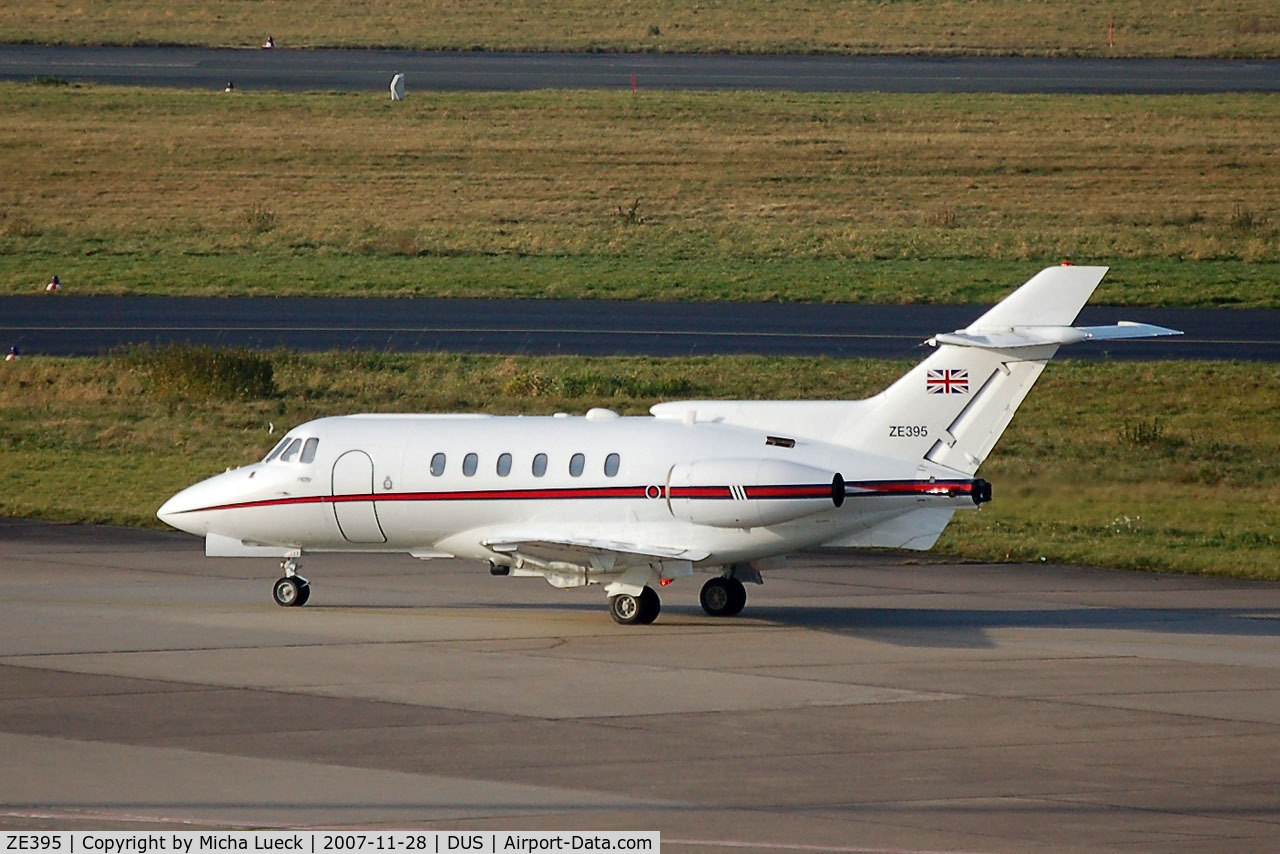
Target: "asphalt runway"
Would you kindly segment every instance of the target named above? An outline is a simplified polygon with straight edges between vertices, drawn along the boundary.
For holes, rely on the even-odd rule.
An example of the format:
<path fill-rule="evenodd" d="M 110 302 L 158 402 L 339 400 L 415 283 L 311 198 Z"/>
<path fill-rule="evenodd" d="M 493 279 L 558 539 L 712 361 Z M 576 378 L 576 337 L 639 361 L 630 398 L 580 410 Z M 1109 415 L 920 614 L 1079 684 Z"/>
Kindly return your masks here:
<path fill-rule="evenodd" d="M 197 538 L 156 532 L 0 519 L 0 825 L 7 829 L 275 828 L 331 826 L 448 829 L 661 830 L 665 851 L 1000 852 L 1263 851 L 1280 847 L 1280 585 L 1044 565 L 956 565 L 886 552 L 869 556 L 805 555 L 755 588 L 743 618 L 714 621 L 696 607 L 698 585 L 686 580 L 664 590 L 665 609 L 653 627 L 618 627 L 607 616 L 600 590 L 558 591 L 535 579 L 493 578 L 474 564 L 328 555 L 304 561 L 315 592 L 306 609 L 280 609 L 268 598 L 274 561 L 205 559 Z"/>
<path fill-rule="evenodd" d="M 986 306 L 907 306 L 609 301 L 432 299 L 95 297 L 44 295 L 0 297 L 0 347 L 18 346 L 26 355 L 93 355 L 124 344 L 184 342 L 258 348 L 285 347 L 302 350 L 446 351 L 515 354 L 644 355 L 668 356 L 748 353 L 768 355 L 822 355 L 852 357 L 904 357 L 913 355 L 930 335 L 962 328 L 986 310 Z M 1105 325 L 1127 318 L 1185 331 L 1184 337 L 1082 344 L 1064 350 L 1071 358 L 1280 360 L 1280 311 L 1086 307 L 1077 325 Z"/>
<path fill-rule="evenodd" d="M 387 91 L 392 74 L 405 72 L 408 91 L 435 90 L 525 90 L 551 88 L 631 88 L 633 78 L 640 89 L 727 89 L 825 91 L 1071 93 L 1149 93 L 1280 92 L 1280 61 L 987 57 L 836 56 L 438 52 L 387 50 L 275 50 L 166 47 L 101 47 L 1 45 L 0 79 L 15 80 L 54 77 L 74 82 L 222 89 L 229 80 L 240 90 L 316 90 Z"/>

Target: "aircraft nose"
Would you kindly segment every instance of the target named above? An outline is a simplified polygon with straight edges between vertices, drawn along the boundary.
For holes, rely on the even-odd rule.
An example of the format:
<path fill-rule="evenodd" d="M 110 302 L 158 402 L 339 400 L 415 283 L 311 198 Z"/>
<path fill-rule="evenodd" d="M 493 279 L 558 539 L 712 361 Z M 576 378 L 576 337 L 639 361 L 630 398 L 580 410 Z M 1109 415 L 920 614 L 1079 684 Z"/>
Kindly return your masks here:
<path fill-rule="evenodd" d="M 196 520 L 185 515 L 197 507 L 192 503 L 190 494 L 192 490 L 189 488 L 176 494 L 161 505 L 156 514 L 159 520 L 170 526 L 190 533 L 202 535 L 206 532 L 197 528 L 194 523 Z"/>

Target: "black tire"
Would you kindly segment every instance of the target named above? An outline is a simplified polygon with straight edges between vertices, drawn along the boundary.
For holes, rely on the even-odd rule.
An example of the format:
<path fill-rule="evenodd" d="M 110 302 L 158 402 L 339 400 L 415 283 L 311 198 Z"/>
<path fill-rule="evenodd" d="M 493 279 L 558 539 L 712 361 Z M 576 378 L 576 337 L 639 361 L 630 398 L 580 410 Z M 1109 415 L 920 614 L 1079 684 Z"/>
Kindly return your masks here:
<path fill-rule="evenodd" d="M 274 601 L 282 607 L 292 607 L 301 604 L 300 600 L 303 596 L 303 586 L 292 577 L 282 577 L 274 584 L 272 592 Z"/>
<path fill-rule="evenodd" d="M 729 617 L 739 615 L 745 606 L 747 597 L 744 585 L 736 579 L 722 576 L 710 579 L 704 585 L 700 594 L 700 603 L 703 609 L 708 615 L 716 617 Z"/>
<path fill-rule="evenodd" d="M 310 591 L 310 583 L 304 583 L 300 586 L 297 600 L 294 604 L 299 607 L 306 605 L 309 599 Z"/>
<path fill-rule="evenodd" d="M 661 600 L 657 593 L 651 587 L 645 586 L 640 597 L 640 602 L 642 614 L 638 622 L 645 625 L 652 624 L 658 616 L 661 610 Z"/>

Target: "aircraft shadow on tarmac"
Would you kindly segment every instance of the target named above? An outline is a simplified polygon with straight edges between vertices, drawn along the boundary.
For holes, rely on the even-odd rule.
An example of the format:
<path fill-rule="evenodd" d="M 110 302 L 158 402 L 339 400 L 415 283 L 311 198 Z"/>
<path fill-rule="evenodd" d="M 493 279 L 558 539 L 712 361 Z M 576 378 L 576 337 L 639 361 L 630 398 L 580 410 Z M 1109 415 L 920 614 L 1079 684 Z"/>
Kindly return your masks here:
<path fill-rule="evenodd" d="M 1061 629 L 1153 632 L 1172 635 L 1226 637 L 1280 637 L 1280 608 L 1118 608 L 1098 607 L 1011 609 L 876 608 L 798 605 L 794 606 L 768 605 L 750 606 L 741 618 L 728 619 L 708 617 L 697 606 L 665 605 L 655 628 L 697 626 L 807 628 L 902 646 L 937 648 L 985 648 L 997 645 L 987 632 L 994 629 Z M 488 603 L 466 605 L 448 604 L 450 610 L 601 613 L 599 603 Z M 338 604 L 312 605 L 308 609 L 417 610 L 432 606 L 408 604 L 375 604 L 352 606 Z"/>
<path fill-rule="evenodd" d="M 905 646 L 949 648 L 982 648 L 996 645 L 987 632 L 994 629 L 1059 629 L 1137 631 L 1194 636 L 1280 636 L 1280 609 L 1184 608 L 1086 608 L 984 609 L 846 608 L 819 606 L 788 607 L 767 606 L 754 609 L 750 617 L 772 623 L 849 635 Z"/>

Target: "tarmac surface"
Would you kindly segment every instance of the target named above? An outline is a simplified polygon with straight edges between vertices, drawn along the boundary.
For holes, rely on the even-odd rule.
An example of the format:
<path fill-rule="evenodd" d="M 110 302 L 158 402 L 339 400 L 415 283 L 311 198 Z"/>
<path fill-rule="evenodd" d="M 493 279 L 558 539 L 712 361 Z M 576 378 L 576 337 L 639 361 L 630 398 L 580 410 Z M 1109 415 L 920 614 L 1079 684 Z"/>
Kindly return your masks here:
<path fill-rule="evenodd" d="M 1247 61 L 1187 59 L 1106 59 L 1009 57 L 830 56 L 675 54 L 448 52 L 389 50 L 351 50 L 225 49 L 178 47 L 108 47 L 1 45 L 0 79 L 19 80 L 54 77 L 73 82 L 220 89 L 232 81 L 236 89 L 386 91 L 393 73 L 405 73 L 407 90 L 528 90 L 550 88 L 631 88 L 650 89 L 729 89 L 815 91 L 1074 93 L 1195 93 L 1280 91 L 1280 60 Z"/>
<path fill-rule="evenodd" d="M 664 851 L 1261 851 L 1280 846 L 1280 585 L 1041 565 L 957 565 L 895 554 L 806 554 L 756 588 L 742 619 L 712 620 L 696 607 L 697 584 L 686 580 L 662 591 L 667 606 L 651 628 L 613 625 L 599 590 L 557 591 L 533 579 L 491 578 L 480 566 L 394 557 L 325 556 L 304 561 L 314 592 L 307 608 L 282 610 L 269 601 L 272 561 L 205 559 L 198 539 L 178 534 L 0 519 L 0 827 L 73 829 L 348 827 L 525 830 L 661 830 Z"/>
<path fill-rule="evenodd" d="M 935 305 L 688 303 L 592 300 L 101 297 L 40 294 L 0 297 L 0 350 L 15 345 L 26 355 L 94 355 L 125 344 L 181 342 L 270 349 L 436 351 L 519 354 L 640 355 L 670 356 L 748 353 L 779 356 L 910 357 L 929 336 L 967 326 L 989 306 Z M 1087 359 L 1218 359 L 1273 362 L 1280 360 L 1280 310 L 1119 308 L 1086 307 L 1076 325 L 1106 325 L 1121 320 L 1144 321 L 1186 332 L 1182 337 L 1085 343 L 1065 349 L 1064 356 Z"/>

